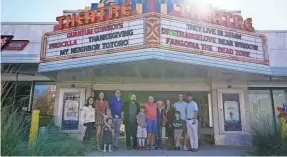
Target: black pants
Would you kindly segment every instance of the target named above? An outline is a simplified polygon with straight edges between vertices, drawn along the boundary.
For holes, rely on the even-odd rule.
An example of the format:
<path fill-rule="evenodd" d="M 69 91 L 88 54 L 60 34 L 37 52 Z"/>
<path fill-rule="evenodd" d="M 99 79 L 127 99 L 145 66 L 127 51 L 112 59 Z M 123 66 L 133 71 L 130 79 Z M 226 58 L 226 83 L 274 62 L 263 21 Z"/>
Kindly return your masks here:
<path fill-rule="evenodd" d="M 127 124 L 125 125 L 126 135 L 126 141 L 127 147 L 131 147 L 131 136 L 133 139 L 133 148 L 136 148 L 137 146 L 137 136 L 136 138 L 137 130 L 137 125 L 135 124 Z"/>
<path fill-rule="evenodd" d="M 91 140 L 92 136 L 93 126 L 94 128 L 94 123 L 93 122 L 91 123 L 85 123 L 86 128 L 87 126 L 83 140 L 84 142 L 87 141 Z"/>

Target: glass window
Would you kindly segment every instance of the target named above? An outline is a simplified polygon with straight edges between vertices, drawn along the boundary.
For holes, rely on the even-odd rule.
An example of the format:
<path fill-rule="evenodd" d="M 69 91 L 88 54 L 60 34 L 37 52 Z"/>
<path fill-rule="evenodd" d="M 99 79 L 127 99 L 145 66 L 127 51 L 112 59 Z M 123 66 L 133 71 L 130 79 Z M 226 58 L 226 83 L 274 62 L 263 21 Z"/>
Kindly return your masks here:
<path fill-rule="evenodd" d="M 278 108 L 283 108 L 283 104 L 286 105 L 287 103 L 287 89 L 285 90 L 275 90 L 271 91 L 273 92 L 273 97 L 274 101 L 275 113 L 277 125 L 279 123 L 279 119 L 278 117 L 279 113 Z"/>
<path fill-rule="evenodd" d="M 263 125 L 269 125 L 269 126 L 274 128 L 274 122 L 271 97 L 270 92 L 270 90 L 250 90 L 248 91 L 249 103 L 250 122 L 251 125 L 260 125 L 264 120 L 265 124 Z"/>
<path fill-rule="evenodd" d="M 40 108 L 40 112 L 41 114 L 54 115 L 55 98 L 56 92 L 56 87 L 54 83 L 48 83 L 50 84 L 44 83 L 37 83 L 36 85 L 35 83 L 34 89 L 33 102 L 32 106 L 37 106 Z"/>
<path fill-rule="evenodd" d="M 29 107 L 29 102 L 31 91 L 31 86 L 32 82 L 30 81 L 3 81 L 2 84 L 2 90 L 6 92 L 1 93 L 2 99 L 2 106 L 7 106 L 11 105 L 15 103 L 15 108 L 16 106 L 17 110 L 23 110 L 27 111 Z"/>

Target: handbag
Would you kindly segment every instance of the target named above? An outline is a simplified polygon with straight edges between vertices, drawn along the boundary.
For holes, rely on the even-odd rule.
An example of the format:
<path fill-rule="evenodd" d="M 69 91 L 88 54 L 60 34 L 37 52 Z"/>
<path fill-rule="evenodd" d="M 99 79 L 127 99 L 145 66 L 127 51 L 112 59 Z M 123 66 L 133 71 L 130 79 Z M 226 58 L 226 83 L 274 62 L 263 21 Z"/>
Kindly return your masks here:
<path fill-rule="evenodd" d="M 163 112 L 163 118 L 161 124 L 162 127 L 165 127 L 167 122 L 167 119 L 165 115 L 164 114 Z M 166 111 L 161 111 L 164 112 Z"/>

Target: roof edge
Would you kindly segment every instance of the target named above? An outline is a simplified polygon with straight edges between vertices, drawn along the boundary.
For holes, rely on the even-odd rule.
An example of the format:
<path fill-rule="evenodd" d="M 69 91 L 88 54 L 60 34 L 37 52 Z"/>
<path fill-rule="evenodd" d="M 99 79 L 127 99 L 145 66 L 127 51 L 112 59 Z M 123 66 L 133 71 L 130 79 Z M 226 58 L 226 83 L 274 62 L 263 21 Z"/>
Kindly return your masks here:
<path fill-rule="evenodd" d="M 256 30 L 257 33 L 287 33 L 287 30 Z"/>
<path fill-rule="evenodd" d="M 1 22 L 1 25 L 54 25 L 58 24 L 58 22 Z"/>

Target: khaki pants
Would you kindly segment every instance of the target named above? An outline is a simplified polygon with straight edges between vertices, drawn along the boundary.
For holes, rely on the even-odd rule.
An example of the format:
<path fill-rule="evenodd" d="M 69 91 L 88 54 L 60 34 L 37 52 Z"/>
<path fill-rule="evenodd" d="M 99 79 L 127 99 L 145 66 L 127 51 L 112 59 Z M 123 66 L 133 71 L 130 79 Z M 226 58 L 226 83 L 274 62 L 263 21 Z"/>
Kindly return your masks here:
<path fill-rule="evenodd" d="M 198 149 L 198 122 L 196 119 L 196 124 L 192 124 L 193 120 L 193 119 L 191 120 L 186 120 L 186 124 L 188 136 L 190 137 L 190 145 L 192 149 Z"/>

